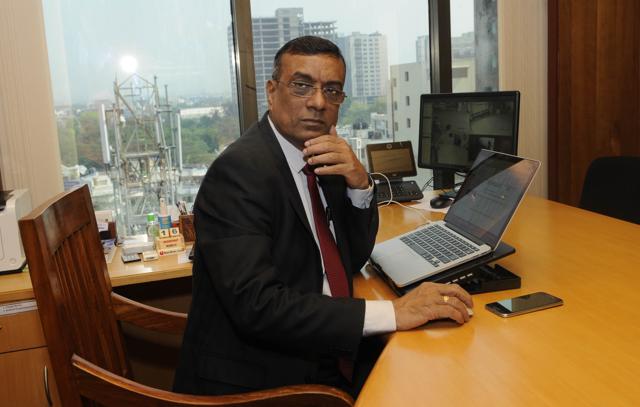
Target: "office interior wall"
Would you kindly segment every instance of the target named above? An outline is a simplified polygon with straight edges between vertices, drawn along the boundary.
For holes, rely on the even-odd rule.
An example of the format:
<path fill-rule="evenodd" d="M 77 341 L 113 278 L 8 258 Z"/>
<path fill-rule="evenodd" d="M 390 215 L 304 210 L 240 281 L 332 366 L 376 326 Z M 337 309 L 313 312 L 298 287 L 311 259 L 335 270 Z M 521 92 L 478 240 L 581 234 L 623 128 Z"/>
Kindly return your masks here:
<path fill-rule="evenodd" d="M 549 197 L 560 202 L 574 205 L 578 205 L 587 169 L 593 159 L 603 156 L 640 155 L 640 3 L 636 0 L 549 0 L 549 130 Z M 638 174 L 629 174 L 634 179 Z M 616 199 L 615 192 L 611 199 Z"/>
<path fill-rule="evenodd" d="M 522 156 L 540 160 L 542 165 L 530 189 L 530 193 L 543 197 L 548 196 L 547 122 L 547 0 L 499 0 L 498 5 L 499 80 L 499 89 L 504 90 L 517 90 L 521 92 L 518 153 Z"/>
<path fill-rule="evenodd" d="M 55 194 L 63 190 L 58 143 L 52 97 L 41 0 L 1 0 L 0 5 L 0 165 L 4 189 L 28 188 L 30 192 L 32 203 L 34 207 Z"/>

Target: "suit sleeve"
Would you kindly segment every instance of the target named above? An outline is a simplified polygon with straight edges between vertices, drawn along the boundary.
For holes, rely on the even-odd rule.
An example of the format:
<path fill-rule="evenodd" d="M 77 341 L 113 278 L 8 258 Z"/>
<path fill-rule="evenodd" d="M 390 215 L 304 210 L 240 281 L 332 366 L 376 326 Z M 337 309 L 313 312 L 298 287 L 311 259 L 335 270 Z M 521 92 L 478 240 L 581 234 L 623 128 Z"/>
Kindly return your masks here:
<path fill-rule="evenodd" d="M 194 209 L 197 240 L 206 271 L 209 275 L 215 292 L 238 333 L 252 341 L 257 341 L 292 350 L 338 355 L 354 355 L 361 340 L 365 305 L 363 300 L 350 298 L 332 298 L 290 283 L 297 275 L 314 275 L 304 268 L 318 266 L 310 258 L 299 262 L 300 270 L 281 270 L 276 267 L 273 255 L 275 229 L 279 228 L 275 212 L 283 191 L 278 189 L 277 174 L 268 175 L 264 168 L 248 159 L 237 155 L 223 154 L 213 164 L 203 181 Z M 306 248 L 299 241 L 294 247 Z M 301 237 L 289 236 L 293 241 Z M 291 209 L 290 216 L 296 216 Z M 292 256 L 301 255 L 291 252 Z"/>

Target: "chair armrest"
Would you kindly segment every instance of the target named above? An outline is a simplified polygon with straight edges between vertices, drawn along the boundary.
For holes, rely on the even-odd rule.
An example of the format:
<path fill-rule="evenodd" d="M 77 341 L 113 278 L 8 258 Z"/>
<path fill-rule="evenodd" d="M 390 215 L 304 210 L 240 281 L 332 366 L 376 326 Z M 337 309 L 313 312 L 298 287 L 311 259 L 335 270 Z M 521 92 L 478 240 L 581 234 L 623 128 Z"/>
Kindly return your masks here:
<path fill-rule="evenodd" d="M 137 302 L 112 292 L 111 295 L 111 302 L 117 319 L 121 321 L 125 321 L 140 327 L 153 331 L 174 334 L 182 334 L 185 330 L 187 319 L 187 314 L 163 310 Z"/>
<path fill-rule="evenodd" d="M 303 406 L 348 407 L 354 405 L 351 397 L 343 391 L 322 385 L 297 385 L 235 395 L 211 396 L 200 396 L 174 393 L 149 387 L 109 372 L 74 354 L 71 359 L 76 384 L 81 395 L 107 407 L 134 406 L 142 406 L 151 405 L 160 407 L 169 406 L 214 406 L 255 407 L 278 406 L 286 407 Z"/>

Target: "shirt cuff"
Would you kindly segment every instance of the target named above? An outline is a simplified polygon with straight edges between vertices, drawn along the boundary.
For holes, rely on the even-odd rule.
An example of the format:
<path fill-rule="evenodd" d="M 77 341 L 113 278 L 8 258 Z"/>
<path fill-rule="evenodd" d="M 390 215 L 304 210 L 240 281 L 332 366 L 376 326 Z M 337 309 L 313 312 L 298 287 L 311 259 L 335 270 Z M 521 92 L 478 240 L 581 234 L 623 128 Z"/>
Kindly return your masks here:
<path fill-rule="evenodd" d="M 347 196 L 351 201 L 353 206 L 361 209 L 365 209 L 369 208 L 373 198 L 373 191 L 374 189 L 372 181 L 367 189 L 355 189 L 347 188 Z"/>
<path fill-rule="evenodd" d="M 369 336 L 394 332 L 396 328 L 395 312 L 391 301 L 365 301 L 365 316 L 363 330 L 363 336 Z"/>

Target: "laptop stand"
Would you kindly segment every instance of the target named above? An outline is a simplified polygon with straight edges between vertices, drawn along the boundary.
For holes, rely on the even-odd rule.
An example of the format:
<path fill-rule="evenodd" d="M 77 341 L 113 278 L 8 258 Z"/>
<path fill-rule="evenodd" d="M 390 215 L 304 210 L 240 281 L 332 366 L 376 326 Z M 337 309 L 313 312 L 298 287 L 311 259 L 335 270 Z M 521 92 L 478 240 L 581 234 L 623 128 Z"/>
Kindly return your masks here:
<path fill-rule="evenodd" d="M 491 253 L 435 275 L 426 278 L 420 281 L 404 287 L 397 287 L 376 265 L 371 262 L 372 267 L 385 281 L 397 295 L 402 296 L 425 281 L 441 283 L 457 283 L 471 294 L 488 292 L 520 288 L 521 284 L 521 280 L 519 276 L 515 275 L 505 268 L 497 264 L 492 267 L 488 264 L 515 253 L 515 248 L 501 241 L 496 250 Z"/>

